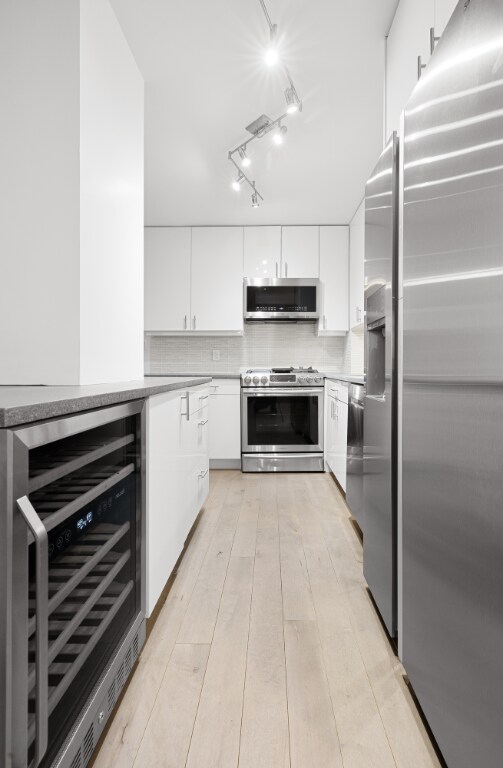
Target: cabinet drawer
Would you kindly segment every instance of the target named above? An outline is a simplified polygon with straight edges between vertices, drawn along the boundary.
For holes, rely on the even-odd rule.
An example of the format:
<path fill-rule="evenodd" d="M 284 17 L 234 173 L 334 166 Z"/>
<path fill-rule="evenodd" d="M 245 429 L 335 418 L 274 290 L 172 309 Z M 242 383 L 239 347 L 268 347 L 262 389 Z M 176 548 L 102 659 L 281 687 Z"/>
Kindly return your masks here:
<path fill-rule="evenodd" d="M 214 379 L 209 386 L 209 391 L 211 396 L 218 395 L 240 395 L 240 379 Z"/>
<path fill-rule="evenodd" d="M 326 380 L 326 386 L 328 391 L 328 395 L 335 398 L 344 403 L 348 403 L 348 386 L 346 382 L 339 381 L 335 380 L 336 381 Z"/>

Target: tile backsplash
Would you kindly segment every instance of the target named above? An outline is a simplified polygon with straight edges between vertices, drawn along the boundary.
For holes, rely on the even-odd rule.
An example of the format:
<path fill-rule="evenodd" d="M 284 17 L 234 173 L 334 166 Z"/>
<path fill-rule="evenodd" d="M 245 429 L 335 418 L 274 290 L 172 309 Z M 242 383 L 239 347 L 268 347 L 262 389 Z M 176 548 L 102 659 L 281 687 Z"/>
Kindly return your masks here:
<path fill-rule="evenodd" d="M 316 324 L 251 324 L 245 326 L 244 335 L 228 337 L 196 336 L 145 336 L 145 374 L 195 373 L 235 373 L 244 368 L 254 367 L 287 366 L 291 365 L 312 366 L 321 370 L 351 373 L 363 373 L 363 332 L 351 332 L 345 337 L 318 336 Z M 213 350 L 218 350 L 221 358 L 217 361 L 213 361 Z"/>

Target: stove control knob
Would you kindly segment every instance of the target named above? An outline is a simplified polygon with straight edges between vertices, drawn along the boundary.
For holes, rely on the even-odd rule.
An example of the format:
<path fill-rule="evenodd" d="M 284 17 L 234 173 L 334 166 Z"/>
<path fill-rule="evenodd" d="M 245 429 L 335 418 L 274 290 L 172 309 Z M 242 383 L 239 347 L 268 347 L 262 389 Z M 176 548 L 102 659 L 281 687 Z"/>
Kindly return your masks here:
<path fill-rule="evenodd" d="M 244 378 L 244 383 L 248 385 L 250 384 L 252 380 L 250 376 L 248 375 L 247 374 Z"/>
<path fill-rule="evenodd" d="M 301 384 L 305 382 L 305 377 L 303 376 L 299 376 L 298 379 L 298 383 Z"/>
<path fill-rule="evenodd" d="M 314 378 L 314 382 L 318 384 L 322 382 L 322 378 L 323 377 L 317 376 Z"/>
<path fill-rule="evenodd" d="M 253 383 L 258 385 L 260 380 L 258 376 L 254 376 L 253 379 Z"/>
<path fill-rule="evenodd" d="M 261 379 L 261 383 L 264 385 L 268 383 L 268 379 L 267 376 L 262 376 Z"/>
<path fill-rule="evenodd" d="M 306 379 L 306 383 L 308 383 L 309 384 L 313 382 L 313 377 L 311 376 L 307 376 Z"/>

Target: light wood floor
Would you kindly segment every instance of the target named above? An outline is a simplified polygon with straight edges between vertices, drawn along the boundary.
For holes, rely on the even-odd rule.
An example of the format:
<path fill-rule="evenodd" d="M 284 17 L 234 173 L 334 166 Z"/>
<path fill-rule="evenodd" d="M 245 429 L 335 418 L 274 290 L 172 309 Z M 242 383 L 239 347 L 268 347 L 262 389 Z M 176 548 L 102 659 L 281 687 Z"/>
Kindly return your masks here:
<path fill-rule="evenodd" d="M 390 647 L 364 586 L 361 546 L 349 520 L 348 509 L 329 475 L 246 475 L 233 471 L 212 472 L 210 497 L 180 567 L 173 586 L 143 652 L 136 671 L 95 762 L 95 768 L 330 768 L 430 768 L 439 764 L 402 677 L 404 671 Z"/>

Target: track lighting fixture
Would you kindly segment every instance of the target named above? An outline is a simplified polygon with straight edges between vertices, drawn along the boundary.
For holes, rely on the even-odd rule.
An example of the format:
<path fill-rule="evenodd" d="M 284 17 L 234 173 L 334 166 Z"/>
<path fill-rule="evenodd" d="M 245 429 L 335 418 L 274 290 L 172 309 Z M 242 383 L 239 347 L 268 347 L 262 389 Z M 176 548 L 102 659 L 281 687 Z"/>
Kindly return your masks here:
<path fill-rule="evenodd" d="M 273 66 L 277 63 L 279 59 L 279 55 L 277 47 L 277 25 L 271 25 L 270 30 L 270 41 L 265 53 L 265 63 L 269 66 Z"/>
<path fill-rule="evenodd" d="M 266 134 L 272 132 L 272 140 L 277 145 L 282 145 L 288 128 L 282 122 L 293 114 L 302 110 L 302 103 L 298 95 L 287 67 L 282 62 L 281 66 L 288 80 L 288 86 L 284 92 L 286 104 L 285 112 L 273 120 L 263 113 L 245 128 L 251 137 L 241 143 L 234 149 L 228 152 L 228 159 L 235 167 L 238 173 L 237 179 L 232 182 L 232 188 L 238 192 L 245 181 L 252 190 L 251 200 L 252 207 L 257 208 L 263 200 L 262 195 L 256 190 L 255 181 L 251 180 L 242 169 L 250 166 L 251 162 L 247 154 L 248 144 L 254 140 L 263 138 Z M 278 39 L 277 25 L 273 24 L 268 13 L 264 0 L 259 0 L 262 9 L 269 29 L 270 39 L 265 58 L 267 65 L 272 66 L 278 62 L 279 56 L 277 45 Z"/>
<path fill-rule="evenodd" d="M 301 103 L 296 93 L 295 88 L 292 86 L 285 90 L 286 110 L 287 114 L 293 114 L 297 112 L 301 109 Z"/>
<path fill-rule="evenodd" d="M 277 145 L 281 145 L 287 132 L 287 127 L 285 126 L 281 126 L 281 124 L 278 125 L 278 129 L 273 135 L 273 142 Z"/>
<path fill-rule="evenodd" d="M 245 147 L 238 147 L 238 151 L 241 162 L 242 167 L 249 167 L 251 163 L 251 159 L 247 156 Z"/>
<path fill-rule="evenodd" d="M 244 174 L 240 173 L 239 172 L 237 179 L 232 182 L 232 187 L 234 190 L 239 192 L 241 188 L 242 183 L 244 182 L 245 178 Z"/>

